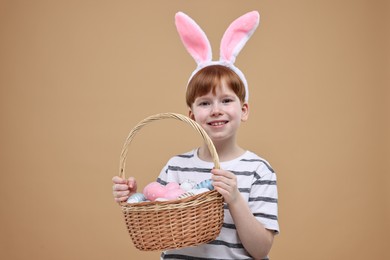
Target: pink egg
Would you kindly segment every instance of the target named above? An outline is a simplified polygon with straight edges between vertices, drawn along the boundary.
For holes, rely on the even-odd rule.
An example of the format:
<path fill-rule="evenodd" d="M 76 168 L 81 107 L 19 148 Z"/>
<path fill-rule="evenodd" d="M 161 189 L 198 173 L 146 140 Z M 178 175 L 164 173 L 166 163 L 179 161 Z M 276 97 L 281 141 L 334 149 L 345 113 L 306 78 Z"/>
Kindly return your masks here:
<path fill-rule="evenodd" d="M 175 189 L 167 190 L 165 196 L 163 197 L 169 200 L 173 200 L 178 199 L 178 197 L 184 193 L 185 191 L 179 188 L 177 189 Z"/>
<path fill-rule="evenodd" d="M 180 185 L 178 183 L 174 182 L 171 182 L 166 185 L 167 190 L 175 190 L 180 188 Z"/>
<path fill-rule="evenodd" d="M 153 183 L 149 183 L 143 190 L 143 193 L 147 199 L 151 201 L 155 201 L 156 198 L 160 198 L 165 197 L 166 190 L 165 186 L 164 186 L 157 182 L 151 182 Z"/>

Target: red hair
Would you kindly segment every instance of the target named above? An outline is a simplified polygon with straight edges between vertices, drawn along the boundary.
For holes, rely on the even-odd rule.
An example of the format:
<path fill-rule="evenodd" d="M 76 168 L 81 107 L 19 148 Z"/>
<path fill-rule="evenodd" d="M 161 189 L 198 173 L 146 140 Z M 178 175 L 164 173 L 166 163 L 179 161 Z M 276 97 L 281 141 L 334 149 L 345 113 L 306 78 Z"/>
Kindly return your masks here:
<path fill-rule="evenodd" d="M 237 74 L 227 67 L 222 65 L 210 65 L 199 70 L 192 78 L 188 84 L 187 88 L 186 97 L 186 102 L 189 108 L 191 107 L 197 97 L 205 95 L 211 91 L 214 95 L 216 91 L 216 88 L 221 86 L 221 82 L 225 82 L 228 87 L 236 94 L 243 104 L 245 100 L 245 87 L 242 81 Z"/>

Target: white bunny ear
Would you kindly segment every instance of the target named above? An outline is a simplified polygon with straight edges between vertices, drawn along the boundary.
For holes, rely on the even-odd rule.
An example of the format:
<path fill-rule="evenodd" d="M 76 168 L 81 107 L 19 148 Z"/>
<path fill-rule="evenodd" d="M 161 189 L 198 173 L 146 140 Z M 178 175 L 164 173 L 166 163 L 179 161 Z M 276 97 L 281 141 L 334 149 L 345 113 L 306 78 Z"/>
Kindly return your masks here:
<path fill-rule="evenodd" d="M 236 57 L 254 32 L 259 24 L 260 17 L 258 11 L 253 11 L 243 15 L 232 22 L 225 32 L 222 38 L 220 48 L 220 60 L 226 62 L 233 64 L 235 61 Z"/>
<path fill-rule="evenodd" d="M 206 35 L 196 22 L 187 15 L 181 12 L 177 12 L 175 16 L 175 21 L 177 30 L 183 43 L 187 50 L 194 59 L 198 65 L 206 62 L 210 62 L 212 58 L 211 46 L 208 39 Z"/>

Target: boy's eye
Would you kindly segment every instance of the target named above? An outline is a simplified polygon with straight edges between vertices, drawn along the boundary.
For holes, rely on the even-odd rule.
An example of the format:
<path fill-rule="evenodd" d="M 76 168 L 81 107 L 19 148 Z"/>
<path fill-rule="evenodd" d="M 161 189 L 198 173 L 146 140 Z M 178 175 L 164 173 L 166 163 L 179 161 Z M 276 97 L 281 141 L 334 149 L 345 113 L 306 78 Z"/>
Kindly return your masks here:
<path fill-rule="evenodd" d="M 209 102 L 205 101 L 202 101 L 197 104 L 200 106 L 205 106 L 209 105 Z"/>
<path fill-rule="evenodd" d="M 233 99 L 229 98 L 226 98 L 222 100 L 222 103 L 228 103 L 233 102 Z"/>

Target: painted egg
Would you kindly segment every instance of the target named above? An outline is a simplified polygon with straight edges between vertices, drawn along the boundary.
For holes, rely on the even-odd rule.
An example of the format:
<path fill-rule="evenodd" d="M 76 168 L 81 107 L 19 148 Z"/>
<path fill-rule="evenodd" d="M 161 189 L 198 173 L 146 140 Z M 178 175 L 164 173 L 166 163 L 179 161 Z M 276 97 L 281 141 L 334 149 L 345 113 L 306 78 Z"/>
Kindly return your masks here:
<path fill-rule="evenodd" d="M 136 203 L 146 201 L 146 199 L 144 195 L 145 194 L 139 193 L 135 193 L 133 194 L 128 198 L 127 203 Z"/>
<path fill-rule="evenodd" d="M 180 188 L 186 191 L 188 191 L 192 189 L 196 186 L 196 183 L 190 180 L 188 180 L 184 181 L 181 185 L 180 183 Z"/>
<path fill-rule="evenodd" d="M 190 191 L 188 191 L 182 194 L 177 198 L 181 199 L 186 198 L 192 196 L 193 196 L 196 194 Z"/>
<path fill-rule="evenodd" d="M 180 185 L 178 183 L 174 182 L 171 182 L 169 183 L 165 186 L 167 190 L 176 190 L 180 188 Z"/>
<path fill-rule="evenodd" d="M 166 191 L 165 186 L 164 186 L 157 182 L 151 182 L 153 183 L 149 183 L 143 190 L 143 193 L 148 200 L 153 201 L 158 198 L 164 197 L 164 195 Z"/>
<path fill-rule="evenodd" d="M 214 188 L 213 184 L 212 186 L 212 180 L 210 179 L 206 179 L 208 180 L 205 180 L 201 182 L 195 186 L 196 189 L 205 188 L 210 189 L 208 190 L 213 190 Z"/>
<path fill-rule="evenodd" d="M 164 194 L 164 198 L 168 199 L 169 200 L 173 200 L 177 199 L 180 195 L 184 193 L 185 191 L 179 188 L 177 189 L 167 190 L 165 196 Z"/>

